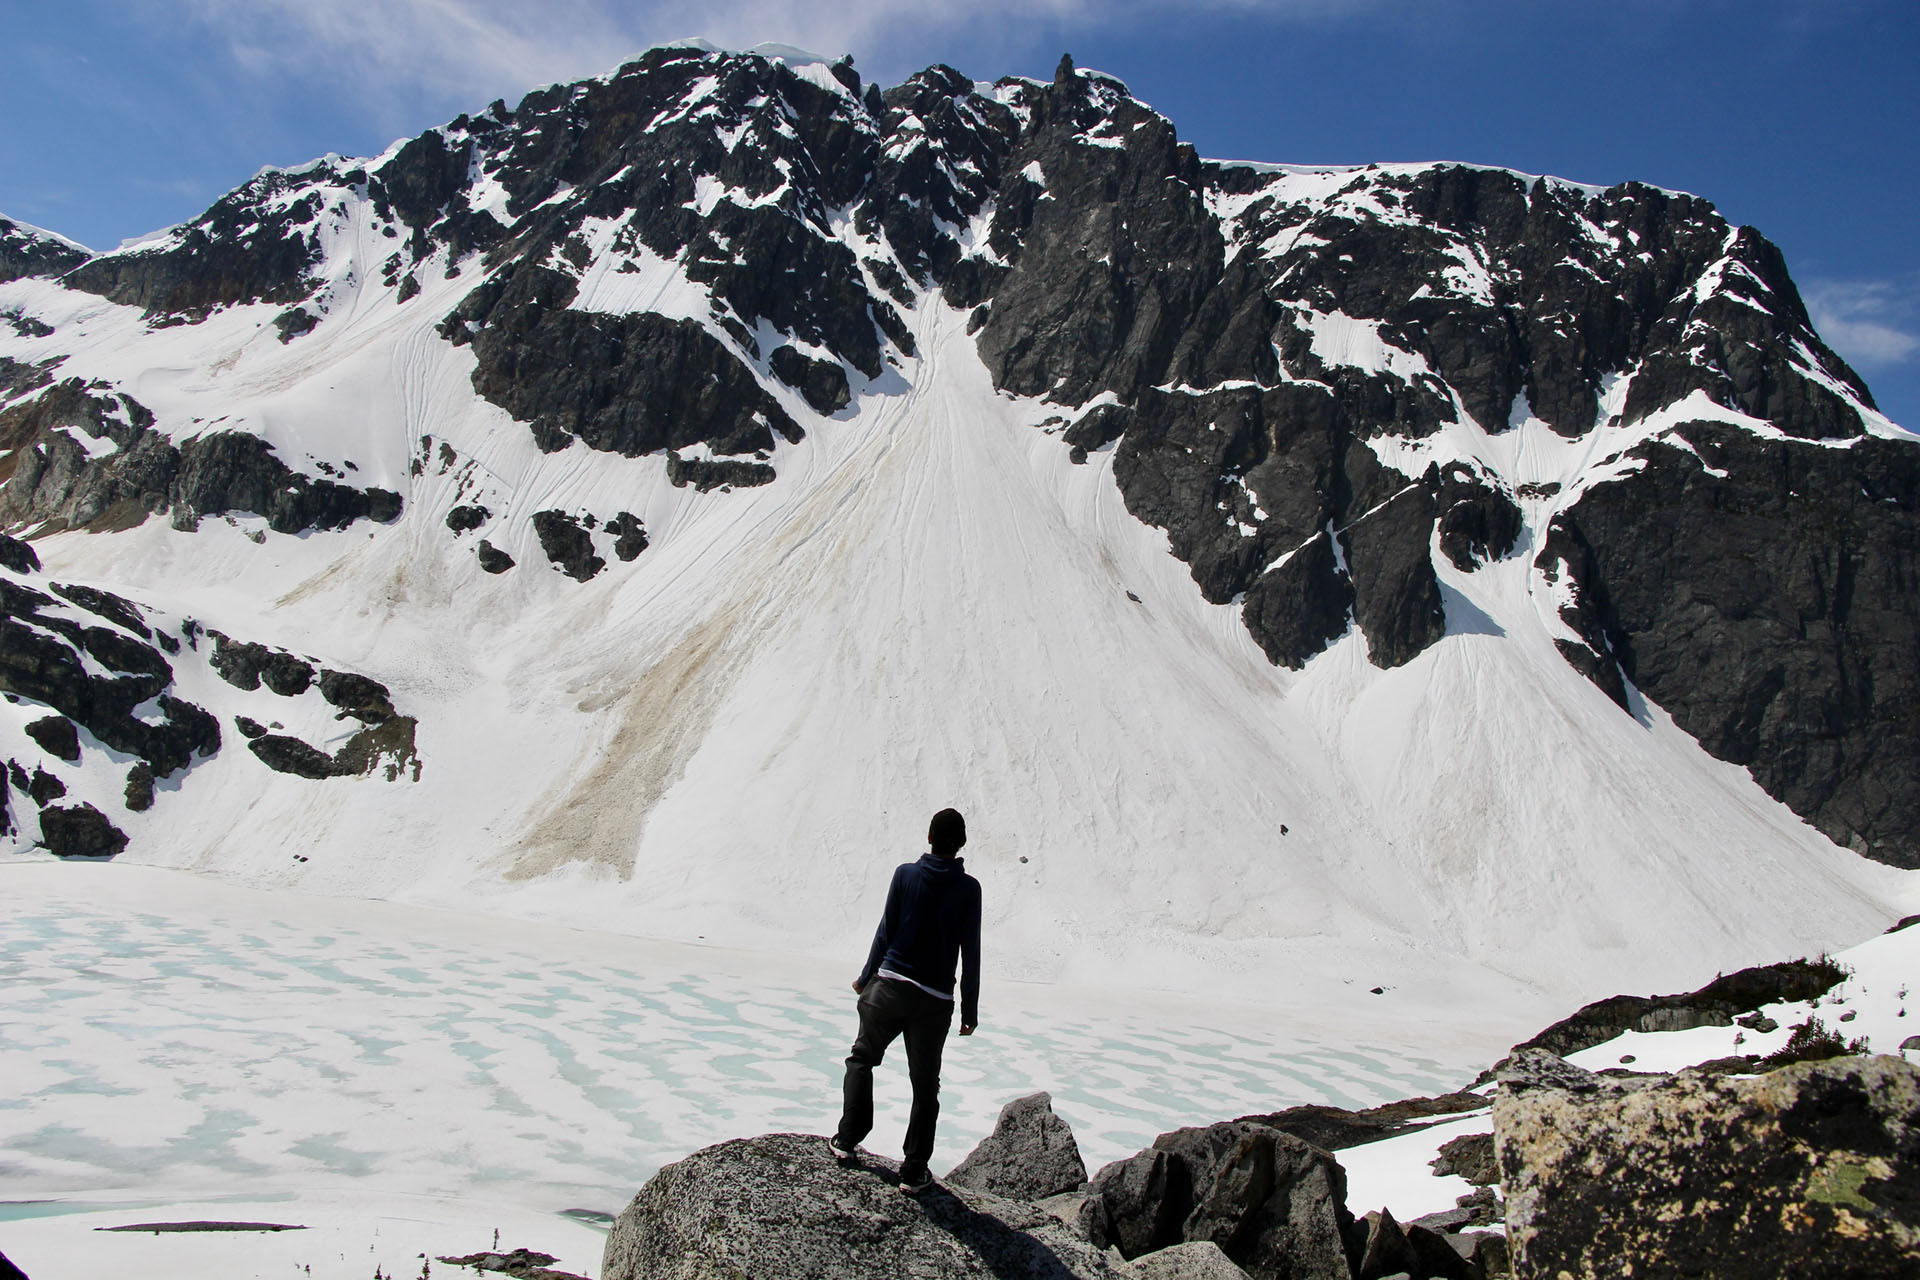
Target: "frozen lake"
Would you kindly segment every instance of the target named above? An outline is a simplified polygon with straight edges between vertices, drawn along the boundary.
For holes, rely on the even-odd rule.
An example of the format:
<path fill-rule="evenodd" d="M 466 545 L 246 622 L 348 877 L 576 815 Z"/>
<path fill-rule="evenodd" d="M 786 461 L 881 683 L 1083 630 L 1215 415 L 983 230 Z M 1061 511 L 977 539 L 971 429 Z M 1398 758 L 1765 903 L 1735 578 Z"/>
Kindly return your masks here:
<path fill-rule="evenodd" d="M 826 1133 L 837 1115 L 840 1066 L 855 1027 L 849 979 L 861 956 L 837 966 L 377 903 L 274 894 L 136 867 L 0 865 L 7 909 L 0 923 L 0 1217 L 0 1251 L 36 1220 L 114 1205 L 145 1207 L 244 1201 L 286 1203 L 281 1219 L 324 1203 L 417 1202 L 457 1220 L 453 1206 L 510 1204 L 536 1218 L 572 1209 L 615 1213 L 660 1165 L 720 1139 L 774 1130 Z M 1138 1150 L 1163 1130 L 1306 1101 L 1355 1106 L 1458 1087 L 1484 1060 L 1445 1062 L 1348 1042 L 1274 1012 L 1144 996 L 1134 999 L 1009 982 L 988 961 L 980 1034 L 948 1041 L 937 1170 L 955 1163 L 987 1132 L 1005 1100 L 1044 1087 L 1075 1131 L 1090 1169 Z M 871 1150 L 897 1158 L 907 1093 L 903 1064 L 886 1064 Z"/>

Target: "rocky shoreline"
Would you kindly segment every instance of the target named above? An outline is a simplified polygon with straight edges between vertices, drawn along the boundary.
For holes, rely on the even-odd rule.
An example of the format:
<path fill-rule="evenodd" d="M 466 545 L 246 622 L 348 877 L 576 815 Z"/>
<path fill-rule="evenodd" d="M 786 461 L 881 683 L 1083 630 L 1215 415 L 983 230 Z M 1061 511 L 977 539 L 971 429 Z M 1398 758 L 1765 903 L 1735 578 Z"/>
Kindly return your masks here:
<path fill-rule="evenodd" d="M 778 1133 L 720 1143 L 660 1170 L 615 1222 L 602 1263 L 603 1280 L 704 1280 L 709 1277 L 819 1277 L 823 1280 L 1154 1277 L 1158 1280 L 1477 1280 L 1615 1276 L 1900 1277 L 1920 1266 L 1920 1070 L 1898 1057 L 1847 1055 L 1735 1080 L 1693 1069 L 1670 1076 L 1613 1077 L 1587 1072 L 1542 1049 L 1517 1053 L 1489 1093 L 1497 1187 L 1462 1197 L 1462 1209 L 1400 1224 L 1386 1208 L 1353 1215 L 1337 1155 L 1269 1124 L 1240 1120 L 1178 1130 L 1062 1191 L 1058 1170 L 1079 1160 L 1071 1132 L 1043 1093 L 1010 1102 L 992 1136 L 933 1189 L 916 1197 L 900 1194 L 897 1163 L 863 1151 L 853 1167 L 840 1167 L 819 1136 Z"/>
<path fill-rule="evenodd" d="M 1600 1000 L 1518 1046 L 1465 1091 L 1356 1110 L 1314 1104 L 1176 1130 L 1088 1175 L 1071 1129 L 1043 1091 L 1007 1103 L 992 1134 L 925 1194 L 901 1195 L 897 1163 L 867 1152 L 842 1167 L 819 1136 L 781 1133 L 717 1143 L 660 1170 L 614 1222 L 602 1263 L 602 1280 L 717 1280 L 721 1277 L 920 1278 L 1232 1280 L 1598 1280 L 1602 1277 L 1893 1277 L 1920 1274 L 1920 1066 L 1832 1033 L 1813 1015 L 1772 1055 L 1720 1055 L 1675 1071 L 1591 1070 L 1565 1058 L 1624 1035 L 1744 1027 L 1833 994 L 1851 975 L 1846 966 L 1826 957 L 1748 968 L 1681 995 Z M 1342 1152 L 1438 1128 L 1432 1171 L 1470 1185 L 1454 1208 L 1401 1223 L 1389 1209 L 1351 1203 Z"/>

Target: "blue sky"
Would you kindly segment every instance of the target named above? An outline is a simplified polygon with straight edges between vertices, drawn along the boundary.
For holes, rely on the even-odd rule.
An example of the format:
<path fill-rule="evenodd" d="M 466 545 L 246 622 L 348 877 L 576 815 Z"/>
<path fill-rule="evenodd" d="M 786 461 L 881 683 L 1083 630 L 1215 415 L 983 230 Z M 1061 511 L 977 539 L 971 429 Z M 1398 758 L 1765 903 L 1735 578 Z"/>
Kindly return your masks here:
<path fill-rule="evenodd" d="M 1894 420 L 1920 428 L 1920 7 L 1911 0 L 1142 0 L 845 0 L 830 4 L 739 0 L 0 0 L 9 48 L 0 96 L 0 211 L 101 248 L 191 216 L 265 164 L 294 164 L 329 151 L 366 155 L 499 96 L 513 101 L 533 86 L 605 71 L 651 43 L 697 34 L 734 48 L 778 40 L 829 53 L 852 52 L 864 74 L 887 85 L 936 60 L 986 80 L 1006 73 L 1049 76 L 1061 52 L 1121 77 L 1209 156 L 1304 162 L 1459 159 L 1607 184 L 1631 178 L 1701 194 L 1780 244 L 1825 337 L 1858 367 Z"/>

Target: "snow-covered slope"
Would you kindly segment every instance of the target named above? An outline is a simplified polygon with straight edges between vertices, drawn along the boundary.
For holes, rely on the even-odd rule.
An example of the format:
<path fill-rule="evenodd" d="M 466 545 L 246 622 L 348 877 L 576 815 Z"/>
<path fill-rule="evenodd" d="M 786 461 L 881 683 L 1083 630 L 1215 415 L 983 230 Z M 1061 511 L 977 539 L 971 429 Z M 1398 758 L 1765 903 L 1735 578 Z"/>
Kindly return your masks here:
<path fill-rule="evenodd" d="M 1869 764 L 1908 759 L 1912 730 L 1835 720 L 1842 758 L 1779 780 L 1645 691 L 1673 676 L 1668 616 L 1635 595 L 1634 539 L 1581 533 L 1589 495 L 1684 471 L 1683 492 L 1813 450 L 1913 476 L 1913 446 L 1810 330 L 1770 247 L 1689 199 L 1632 187 L 1602 193 L 1459 165 L 1328 172 L 1206 166 L 1114 81 L 1088 72 L 981 87 L 938 67 L 883 96 L 842 64 L 679 48 L 397 145 L 382 158 L 265 172 L 196 222 L 120 252 L 0 274 L 0 512 L 38 554 L 10 583 L 110 590 L 177 645 L 160 688 L 218 718 L 222 745 L 159 777 L 151 808 L 123 802 L 137 751 L 10 667 L 0 754 L 21 764 L 9 794 L 14 858 L 45 858 L 42 810 L 89 804 L 128 837 L 123 858 L 299 889 L 496 910 L 665 938 L 839 956 L 859 949 L 890 865 L 917 852 L 933 809 L 962 808 L 988 904 L 989 965 L 1001 976 L 1281 999 L 1299 990 L 1462 1007 L 1529 989 L 1572 1000 L 1856 940 L 1913 906 L 1920 884 L 1832 843 L 1828 827 L 1898 862 L 1900 800 L 1834 818 Z M 237 685 L 210 632 L 383 685 L 385 707 Z M 80 604 L 10 612 L 14 635 L 70 645 L 77 690 L 113 679 L 83 628 L 135 633 Z M 1862 564 L 1912 526 L 1904 489 L 1868 513 Z M 27 733 L 53 711 L 82 724 L 76 762 Z M 404 719 L 413 738 L 360 771 L 368 734 Z M 1767 322 L 1749 331 L 1709 321 L 1759 299 Z M 1819 686 L 1784 639 L 1789 695 Z M 276 766 L 304 742 L 319 779 Z M 1397 236 L 1433 260 L 1382 261 Z M 1488 314 L 1539 329 L 1514 346 Z M 28 798 L 36 769 L 67 793 Z"/>

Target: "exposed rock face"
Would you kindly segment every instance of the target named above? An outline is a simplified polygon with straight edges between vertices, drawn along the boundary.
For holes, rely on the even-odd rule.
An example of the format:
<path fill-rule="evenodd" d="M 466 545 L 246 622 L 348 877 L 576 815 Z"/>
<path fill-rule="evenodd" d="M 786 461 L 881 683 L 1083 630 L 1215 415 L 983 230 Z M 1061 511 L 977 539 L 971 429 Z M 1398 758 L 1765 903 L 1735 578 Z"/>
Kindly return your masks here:
<path fill-rule="evenodd" d="M 1129 1259 L 1183 1241 L 1212 1240 L 1237 1264 L 1258 1280 L 1296 1280 L 1307 1277 L 1346 1280 L 1350 1273 L 1346 1241 L 1353 1223 L 1345 1205 L 1345 1176 L 1330 1154 L 1276 1129 L 1243 1122 L 1229 1122 L 1163 1134 L 1149 1150 L 1103 1168 L 1092 1180 L 1080 1224 L 1095 1245 L 1115 1247 Z"/>
<path fill-rule="evenodd" d="M 1428 1098 L 1408 1099 L 1356 1111 L 1320 1104 L 1300 1105 L 1278 1112 L 1239 1117 L 1245 1122 L 1265 1125 L 1282 1130 L 1329 1152 L 1384 1139 L 1439 1119 L 1489 1107 L 1490 1098 L 1467 1091 Z"/>
<path fill-rule="evenodd" d="M 476 558 L 481 568 L 489 574 L 501 574 L 514 567 L 515 562 L 509 554 L 493 546 L 489 541 L 483 539 L 476 545 Z"/>
<path fill-rule="evenodd" d="M 274 693 L 287 697 L 299 696 L 311 686 L 315 673 L 311 664 L 285 651 L 271 650 L 260 644 L 234 641 L 219 631 L 208 631 L 216 646 L 208 662 L 225 681 L 243 690 L 258 689 L 263 683 Z"/>
<path fill-rule="evenodd" d="M 87 260 L 90 254 L 68 241 L 4 217 L 0 217 L 0 284 L 23 277 L 58 276 Z"/>
<path fill-rule="evenodd" d="M 186 766 L 195 755 L 211 755 L 221 744 L 217 721 L 201 708 L 170 695 L 174 672 L 167 658 L 146 637 L 129 629 L 111 610 L 87 609 L 86 613 L 110 625 L 82 621 L 58 606 L 55 598 L 17 581 L 0 578 L 0 690 L 39 702 L 81 726 L 106 746 L 141 757 L 162 778 Z M 135 709 L 153 699 L 160 715 L 153 721 L 135 714 Z M 91 676 L 82 654 L 111 674 Z"/>
<path fill-rule="evenodd" d="M 668 453 L 667 475 L 671 483 L 678 487 L 691 486 L 699 492 L 735 487 L 751 487 L 770 483 L 775 477 L 775 469 L 766 464 L 729 459 L 684 458 L 676 453 Z"/>
<path fill-rule="evenodd" d="M 242 714 L 233 719 L 255 757 L 274 770 L 314 779 L 383 773 L 389 782 L 420 775 L 415 718 L 397 713 L 387 687 L 361 674 L 325 669 L 295 654 L 204 630 L 190 620 L 163 623 L 164 615 L 96 587 L 41 580 L 33 586 L 15 576 L 0 576 L 0 691 L 11 700 L 54 712 L 28 720 L 25 733 L 48 759 L 88 765 L 90 748 L 83 748 L 80 728 L 99 744 L 134 757 L 118 785 L 128 812 L 148 811 L 156 802 L 156 784 L 217 753 L 223 743 L 218 719 L 204 708 L 174 695 L 177 663 L 202 661 L 232 689 L 277 698 L 318 697 L 362 725 L 331 755 Z M 9 760 L 9 780 L 39 807 L 40 843 L 61 857 L 111 857 L 125 848 L 129 837 L 92 805 L 60 806 L 68 785 L 40 763 L 31 770 Z M 2 816 L 10 832 L 22 827 L 9 811 Z"/>
<path fill-rule="evenodd" d="M 606 561 L 595 553 L 592 536 L 576 517 L 557 510 L 544 510 L 534 513 L 533 524 L 543 550 L 554 565 L 576 581 L 584 582 L 589 580 L 605 567 Z"/>
<path fill-rule="evenodd" d="M 946 1182 L 1012 1198 L 1034 1201 L 1075 1190 L 1087 1183 L 1087 1171 L 1070 1127 L 1052 1111 L 1050 1094 L 1043 1091 L 1011 1101 L 1002 1109 L 993 1131 L 963 1160 L 948 1173 Z"/>
<path fill-rule="evenodd" d="M 90 804 L 83 803 L 76 806 L 46 806 L 40 811 L 41 842 L 55 857 L 68 858 L 87 857 L 110 858 L 121 852 L 127 844 L 127 837 L 103 814 Z"/>
<path fill-rule="evenodd" d="M 863 1156 L 860 1166 L 843 1168 L 829 1155 L 824 1138 L 779 1134 L 721 1143 L 661 1169 L 620 1215 L 608 1238 L 600 1274 L 606 1280 L 711 1280 L 747 1276 L 778 1276 L 796 1280 L 897 1280 L 908 1275 L 923 1280 L 966 1277 L 1043 1280 L 1127 1275 L 1038 1207 L 969 1189 L 938 1186 L 914 1198 L 900 1194 L 892 1162 Z"/>
<path fill-rule="evenodd" d="M 151 767 L 144 761 L 136 761 L 128 771 L 123 794 L 126 808 L 133 812 L 143 812 L 151 808 L 154 802 L 154 779 Z"/>
<path fill-rule="evenodd" d="M 69 762 L 79 762 L 81 754 L 77 730 L 73 722 L 62 716 L 49 716 L 34 721 L 25 726 L 25 732 L 48 754 Z"/>
<path fill-rule="evenodd" d="M 40 571 L 41 566 L 37 555 L 28 543 L 0 532 L 0 566 L 22 575 Z"/>
<path fill-rule="evenodd" d="M 1535 1050 L 1563 1057 L 1611 1040 L 1625 1031 L 1679 1031 L 1694 1027 L 1731 1025 L 1737 1017 L 1773 1003 L 1812 1000 L 1845 980 L 1846 972 L 1830 960 L 1800 960 L 1751 967 L 1721 976 L 1694 992 L 1650 997 L 1619 995 L 1591 1003 L 1514 1048 L 1514 1058 Z M 1492 1078 L 1506 1065 L 1504 1061 L 1483 1075 L 1482 1082 Z"/>
<path fill-rule="evenodd" d="M 68 528 L 108 531 L 132 527 L 156 512 L 169 512 L 173 527 L 192 530 L 205 516 L 241 513 L 262 516 L 273 531 L 289 534 L 344 527 L 362 518 L 389 523 L 400 515 L 401 497 L 387 490 L 358 488 L 291 470 L 258 435 L 220 430 L 195 436 L 177 446 L 153 429 L 153 414 L 125 393 L 110 393 L 69 378 L 32 397 L 0 406 L 0 525 L 39 526 L 42 533 Z M 101 443 L 94 452 L 82 447 L 74 431 Z"/>
<path fill-rule="evenodd" d="M 1475 1186 L 1489 1186 L 1498 1181 L 1498 1171 L 1494 1156 L 1491 1134 L 1468 1134 L 1451 1139 L 1440 1146 L 1438 1156 L 1430 1163 L 1436 1176 L 1458 1175 Z"/>
<path fill-rule="evenodd" d="M 748 453 L 773 448 L 774 432 L 797 441 L 801 429 L 723 344 L 698 325 L 645 313 L 619 317 L 598 316 L 567 308 L 574 288 L 568 278 L 543 269 L 506 283 L 494 301 L 490 285 L 475 291 L 450 323 L 449 333 L 460 334 L 459 324 L 479 327 L 471 343 L 481 363 L 473 376 L 476 392 L 527 421 L 542 449 L 553 453 L 579 438 L 588 446 L 629 456 L 708 443 L 719 453 Z"/>
<path fill-rule="evenodd" d="M 1883 1056 L 1801 1064 L 1752 1079 L 1731 1080 L 1685 1073 L 1665 1083 L 1622 1094 L 1577 1095 L 1549 1089 L 1503 1095 L 1494 1109 L 1497 1148 L 1507 1196 L 1514 1273 L 1517 1277 L 1712 1276 L 1733 1280 L 1788 1275 L 1892 1278 L 1920 1271 L 1920 1214 L 1912 1190 L 1920 1180 L 1920 1068 Z"/>
<path fill-rule="evenodd" d="M 1759 436 L 1724 424 L 1699 421 L 1630 454 L 1648 460 L 1645 468 L 1591 489 L 1559 518 L 1569 535 L 1589 550 L 1578 580 L 1596 600 L 1596 622 L 1625 675 L 1716 756 L 1748 768 L 1759 783 L 1837 843 L 1897 867 L 1920 867 L 1920 830 L 1908 815 L 1920 812 L 1920 736 L 1890 728 L 1919 714 L 1920 585 L 1910 569 L 1920 551 L 1920 478 L 1911 444 L 1879 438 L 1855 439 L 1847 449 Z"/>
<path fill-rule="evenodd" d="M 214 308 L 242 301 L 297 303 L 307 298 L 315 287 L 307 272 L 320 257 L 316 239 L 323 201 L 314 193 L 289 204 L 275 198 L 303 185 L 302 178 L 318 165 L 305 171 L 265 171 L 215 204 L 201 216 L 134 252 L 97 256 L 66 274 L 72 286 L 142 309 L 156 317 L 202 318 Z"/>
<path fill-rule="evenodd" d="M 606 523 L 606 530 L 615 537 L 614 552 L 622 562 L 631 562 L 649 545 L 649 539 L 641 520 L 629 512 L 623 511 Z"/>
<path fill-rule="evenodd" d="M 316 780 L 340 775 L 347 771 L 335 763 L 332 757 L 300 739 L 286 735 L 267 733 L 249 739 L 248 748 L 261 762 L 273 771 Z"/>
<path fill-rule="evenodd" d="M 491 517 L 491 513 L 486 507 L 475 504 L 461 504 L 450 509 L 445 519 L 446 527 L 457 535 L 482 527 Z"/>

